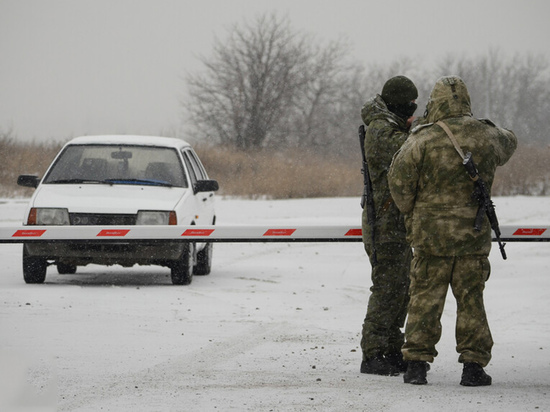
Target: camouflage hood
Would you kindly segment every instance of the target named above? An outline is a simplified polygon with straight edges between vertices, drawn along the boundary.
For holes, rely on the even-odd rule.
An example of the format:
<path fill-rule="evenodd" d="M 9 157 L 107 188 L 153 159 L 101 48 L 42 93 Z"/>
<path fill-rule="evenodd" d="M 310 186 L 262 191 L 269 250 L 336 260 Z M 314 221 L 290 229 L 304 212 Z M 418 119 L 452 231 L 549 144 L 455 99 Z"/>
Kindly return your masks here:
<path fill-rule="evenodd" d="M 387 120 L 396 124 L 401 128 L 406 128 L 406 122 L 388 109 L 386 104 L 380 95 L 376 95 L 375 97 L 365 103 L 361 111 L 361 116 L 363 121 L 367 126 L 373 121 L 378 119 L 382 119 Z"/>
<path fill-rule="evenodd" d="M 427 106 L 427 115 L 426 122 L 433 123 L 446 118 L 465 116 L 471 116 L 471 106 L 469 94 L 465 84 L 461 78 L 457 76 L 448 76 L 438 79 L 431 93 Z"/>

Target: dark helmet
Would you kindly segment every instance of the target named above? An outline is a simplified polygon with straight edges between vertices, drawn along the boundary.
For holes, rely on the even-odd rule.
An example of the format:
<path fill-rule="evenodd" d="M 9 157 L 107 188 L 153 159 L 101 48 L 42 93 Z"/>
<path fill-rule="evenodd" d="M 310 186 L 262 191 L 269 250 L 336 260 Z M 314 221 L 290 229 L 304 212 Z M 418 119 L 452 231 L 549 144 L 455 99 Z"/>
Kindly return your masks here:
<path fill-rule="evenodd" d="M 395 106 L 407 104 L 418 97 L 418 91 L 414 83 L 408 78 L 404 76 L 395 76 L 386 81 L 383 87 L 381 96 L 386 104 Z"/>

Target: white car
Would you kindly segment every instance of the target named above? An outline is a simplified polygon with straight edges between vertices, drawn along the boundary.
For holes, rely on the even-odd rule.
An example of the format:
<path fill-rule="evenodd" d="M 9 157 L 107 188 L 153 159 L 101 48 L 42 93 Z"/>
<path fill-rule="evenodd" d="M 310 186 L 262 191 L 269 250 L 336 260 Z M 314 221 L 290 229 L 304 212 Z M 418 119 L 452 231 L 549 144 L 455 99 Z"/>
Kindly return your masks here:
<path fill-rule="evenodd" d="M 29 175 L 20 175 L 18 185 L 37 188 L 28 205 L 24 225 L 119 225 L 215 225 L 214 193 L 218 188 L 218 182 L 210 179 L 196 154 L 189 144 L 180 139 L 144 136 L 114 135 L 79 137 L 67 143 L 53 161 L 43 179 Z M 161 265 L 171 268 L 172 284 L 189 284 L 194 274 L 203 276 L 211 272 L 212 244 L 183 242 L 157 243 L 150 241 L 135 243 L 116 241 L 112 243 L 84 243 L 80 242 L 54 243 L 27 243 L 23 245 L 23 275 L 26 283 L 44 283 L 48 265 L 55 264 L 60 274 L 74 274 L 78 266 L 91 264 L 132 266 L 136 264 L 145 265 Z"/>

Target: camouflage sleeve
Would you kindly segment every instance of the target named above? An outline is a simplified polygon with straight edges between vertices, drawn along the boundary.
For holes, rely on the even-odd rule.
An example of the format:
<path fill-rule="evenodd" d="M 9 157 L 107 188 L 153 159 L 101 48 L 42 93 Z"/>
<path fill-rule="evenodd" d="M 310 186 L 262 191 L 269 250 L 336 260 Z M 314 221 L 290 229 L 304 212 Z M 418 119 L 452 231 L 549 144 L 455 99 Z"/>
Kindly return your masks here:
<path fill-rule="evenodd" d="M 499 166 L 504 165 L 511 157 L 515 151 L 517 147 L 517 138 L 513 132 L 506 129 L 498 128 L 499 134 L 499 140 L 501 148 L 499 155 Z"/>
<path fill-rule="evenodd" d="M 497 127 L 490 119 L 482 118 L 483 119 L 476 119 L 485 125 L 489 126 L 490 134 L 496 139 L 497 143 L 495 147 L 495 152 L 498 158 L 498 166 L 501 166 L 508 162 L 511 157 L 515 151 L 517 147 L 517 138 L 514 133 L 510 130 L 502 128 Z"/>
<path fill-rule="evenodd" d="M 397 206 L 402 213 L 406 214 L 410 213 L 414 209 L 417 187 L 420 174 L 419 174 L 421 159 L 421 151 L 413 137 L 410 137 L 395 155 L 391 164 L 388 176 L 388 182 L 391 194 Z"/>

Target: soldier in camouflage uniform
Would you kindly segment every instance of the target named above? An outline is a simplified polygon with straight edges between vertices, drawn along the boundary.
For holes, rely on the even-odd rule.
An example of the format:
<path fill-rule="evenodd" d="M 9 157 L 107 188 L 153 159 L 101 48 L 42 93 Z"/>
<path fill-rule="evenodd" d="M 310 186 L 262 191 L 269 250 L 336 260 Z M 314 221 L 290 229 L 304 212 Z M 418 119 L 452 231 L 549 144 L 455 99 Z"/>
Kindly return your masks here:
<path fill-rule="evenodd" d="M 369 172 L 372 183 L 376 216 L 374 227 L 374 238 L 377 262 L 373 260 L 372 228 L 367 223 L 366 208 L 363 212 L 362 221 L 364 245 L 372 266 L 372 285 L 365 318 L 362 329 L 362 361 L 360 371 L 364 373 L 383 375 L 397 375 L 407 369 L 400 350 L 404 340 L 401 329 L 404 325 L 408 301 L 409 270 L 412 257 L 411 250 L 406 240 L 406 233 L 403 217 L 392 200 L 387 183 L 387 173 L 393 156 L 407 138 L 413 114 L 416 108 L 414 101 L 419 95 L 413 81 L 404 76 L 397 76 L 388 80 L 383 87 L 381 94 L 366 102 L 361 111 L 362 119 L 366 125 L 365 148 Z"/>
<path fill-rule="evenodd" d="M 432 91 L 427 107 L 426 124 L 413 129 L 409 138 L 394 158 L 388 177 L 393 200 L 405 215 L 407 237 L 414 251 L 411 273 L 410 300 L 405 336 L 406 341 L 402 349 L 404 359 L 410 362 L 404 377 L 405 383 L 426 384 L 426 362 L 432 362 L 437 354 L 435 347 L 441 336 L 441 317 L 449 285 L 457 302 L 456 338 L 459 361 L 463 366 L 461 385 L 470 386 L 491 385 L 491 378 L 483 369 L 490 361 L 493 342 L 486 316 L 483 299 L 483 291 L 490 272 L 488 257 L 491 246 L 491 227 L 485 216 L 481 231 L 475 231 L 473 226 L 479 204 L 472 196 L 474 185 L 462 163 L 462 159 L 446 132 L 437 122 L 442 121 L 447 125 L 463 152 L 471 152 L 480 173 L 490 191 L 496 168 L 506 163 L 515 151 L 517 144 L 516 136 L 511 131 L 499 128 L 488 120 L 478 120 L 472 117 L 469 94 L 463 81 L 457 75 L 439 78 Z"/>

